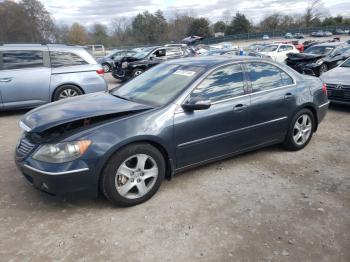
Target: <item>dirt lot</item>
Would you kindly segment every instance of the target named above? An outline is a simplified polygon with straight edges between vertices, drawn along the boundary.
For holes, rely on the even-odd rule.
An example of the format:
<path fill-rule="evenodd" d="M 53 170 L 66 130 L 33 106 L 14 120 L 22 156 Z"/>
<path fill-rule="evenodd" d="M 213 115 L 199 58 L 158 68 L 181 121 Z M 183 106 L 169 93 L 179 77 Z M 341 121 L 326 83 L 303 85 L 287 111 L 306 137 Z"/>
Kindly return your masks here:
<path fill-rule="evenodd" d="M 27 184 L 13 163 L 13 151 L 20 133 L 17 123 L 25 111 L 19 111 L 0 114 L 0 261 L 190 261 L 350 261 L 350 107 L 332 106 L 325 120 L 307 148 L 298 152 L 286 152 L 278 146 L 271 147 L 192 170 L 163 183 L 160 190 L 150 201 L 132 208 L 117 208 L 112 206 L 102 197 L 95 199 L 60 199 L 35 190 Z M 115 80 L 111 86 L 117 85 Z"/>

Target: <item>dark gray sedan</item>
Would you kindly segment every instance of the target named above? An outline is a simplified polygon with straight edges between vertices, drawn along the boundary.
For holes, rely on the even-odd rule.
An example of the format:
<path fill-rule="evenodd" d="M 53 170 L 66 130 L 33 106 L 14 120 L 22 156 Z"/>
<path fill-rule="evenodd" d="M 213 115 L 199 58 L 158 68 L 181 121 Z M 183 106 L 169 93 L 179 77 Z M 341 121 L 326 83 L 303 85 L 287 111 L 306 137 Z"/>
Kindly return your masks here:
<path fill-rule="evenodd" d="M 230 57 L 221 56 L 192 58 L 168 61 L 155 67 L 111 92 L 88 95 L 82 97 L 69 99 L 36 109 L 26 114 L 19 124 L 25 131 L 16 149 L 16 163 L 26 179 L 36 188 L 56 195 L 86 193 L 97 195 L 100 189 L 109 200 L 117 205 L 130 206 L 144 202 L 154 195 L 165 177 L 171 178 L 175 174 L 200 165 L 270 145 L 280 143 L 290 150 L 299 150 L 306 146 L 327 112 L 328 102 L 326 88 L 319 79 L 302 75 L 283 65 L 267 60 L 249 57 Z"/>

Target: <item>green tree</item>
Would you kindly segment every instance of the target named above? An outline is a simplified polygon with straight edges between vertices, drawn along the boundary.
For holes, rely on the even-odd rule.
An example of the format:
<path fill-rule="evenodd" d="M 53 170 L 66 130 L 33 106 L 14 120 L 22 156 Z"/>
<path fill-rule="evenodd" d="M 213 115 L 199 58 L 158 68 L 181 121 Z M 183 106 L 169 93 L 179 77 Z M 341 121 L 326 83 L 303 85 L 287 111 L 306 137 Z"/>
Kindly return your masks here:
<path fill-rule="evenodd" d="M 188 35 L 195 35 L 205 37 L 210 37 L 211 35 L 211 33 L 209 25 L 209 21 L 205 18 L 195 18 L 190 25 L 188 31 Z"/>
<path fill-rule="evenodd" d="M 214 33 L 223 32 L 225 32 L 226 28 L 226 25 L 224 21 L 218 21 L 213 25 L 213 29 Z"/>
<path fill-rule="evenodd" d="M 108 30 L 107 26 L 104 25 L 99 23 L 95 23 L 92 28 L 91 32 L 89 35 L 90 40 L 92 44 L 99 44 L 108 45 L 109 39 Z"/>
<path fill-rule="evenodd" d="M 226 29 L 226 35 L 233 34 L 248 33 L 252 28 L 252 26 L 250 22 L 246 17 L 245 15 L 238 12 L 236 14 L 229 25 Z"/>

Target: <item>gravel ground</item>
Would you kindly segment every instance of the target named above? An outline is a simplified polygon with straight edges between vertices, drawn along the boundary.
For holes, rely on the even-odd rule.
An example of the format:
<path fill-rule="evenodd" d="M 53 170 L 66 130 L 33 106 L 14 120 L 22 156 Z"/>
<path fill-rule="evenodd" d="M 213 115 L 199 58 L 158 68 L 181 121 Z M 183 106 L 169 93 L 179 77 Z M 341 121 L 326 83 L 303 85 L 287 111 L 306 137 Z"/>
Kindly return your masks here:
<path fill-rule="evenodd" d="M 0 261 L 190 261 L 350 261 L 350 106 L 332 106 L 326 118 L 308 146 L 299 152 L 288 152 L 276 146 L 249 153 L 189 171 L 176 177 L 171 181 L 165 181 L 156 195 L 146 203 L 130 208 L 115 208 L 103 196 L 96 199 L 60 199 L 35 190 L 25 182 L 13 161 L 13 151 L 20 134 L 17 122 L 26 111 L 0 113 Z M 112 87 L 119 84 L 107 75 Z"/>

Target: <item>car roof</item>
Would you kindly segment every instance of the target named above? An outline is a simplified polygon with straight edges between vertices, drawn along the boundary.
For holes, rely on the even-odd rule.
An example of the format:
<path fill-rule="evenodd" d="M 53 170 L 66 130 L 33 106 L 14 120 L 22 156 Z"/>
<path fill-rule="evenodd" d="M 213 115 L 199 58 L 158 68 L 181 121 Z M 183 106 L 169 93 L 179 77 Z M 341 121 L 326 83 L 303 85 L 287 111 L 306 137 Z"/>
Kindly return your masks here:
<path fill-rule="evenodd" d="M 216 67 L 230 62 L 236 62 L 251 61 L 255 60 L 256 61 L 258 59 L 262 61 L 265 61 L 265 59 L 257 58 L 258 57 L 240 56 L 227 56 L 223 55 L 221 56 L 210 56 L 194 57 L 190 57 L 166 61 L 165 63 L 170 64 L 177 64 L 185 66 L 197 66 L 204 67 L 209 69 L 210 68 Z"/>
<path fill-rule="evenodd" d="M 313 47 L 318 46 L 337 46 L 345 43 L 341 42 L 324 42 L 326 43 L 322 43 L 314 45 L 313 46 Z"/>
<path fill-rule="evenodd" d="M 45 51 L 49 50 L 62 51 L 77 51 L 81 50 L 85 47 L 83 46 L 73 46 L 62 44 L 2 44 L 4 45 L 0 45 L 0 50 L 32 50 Z"/>

